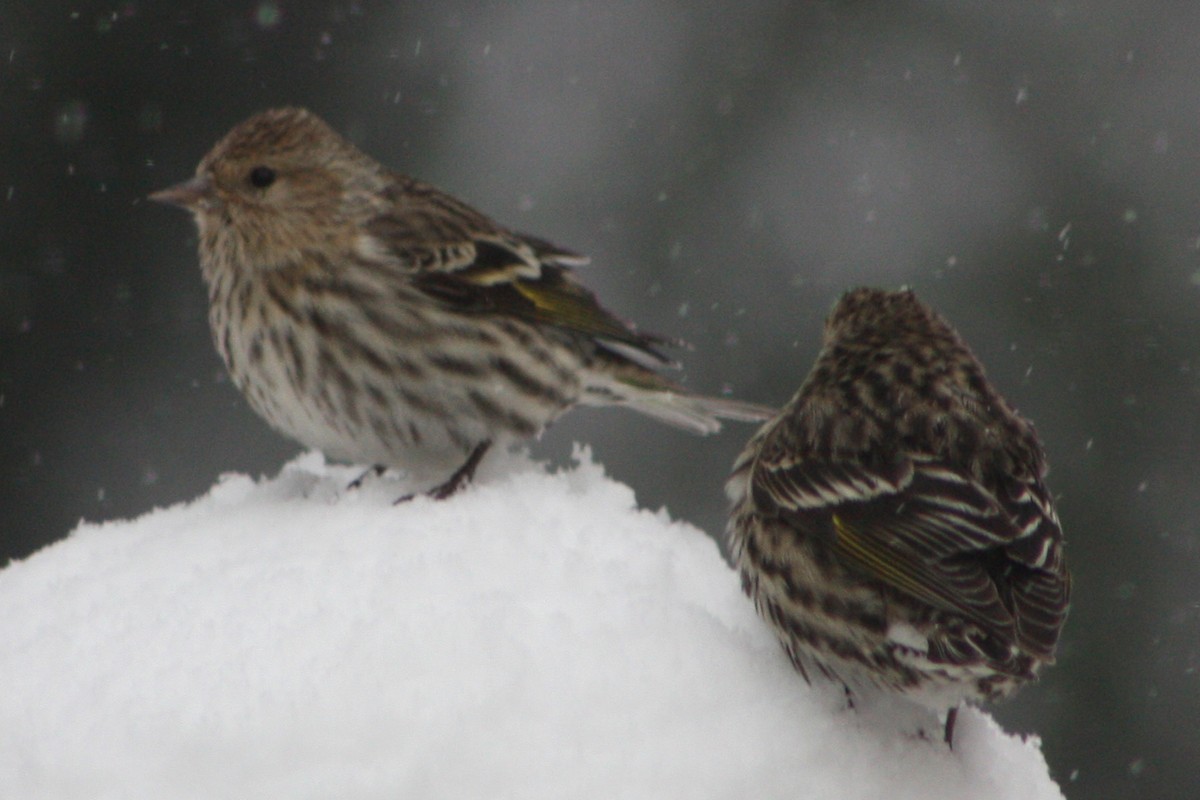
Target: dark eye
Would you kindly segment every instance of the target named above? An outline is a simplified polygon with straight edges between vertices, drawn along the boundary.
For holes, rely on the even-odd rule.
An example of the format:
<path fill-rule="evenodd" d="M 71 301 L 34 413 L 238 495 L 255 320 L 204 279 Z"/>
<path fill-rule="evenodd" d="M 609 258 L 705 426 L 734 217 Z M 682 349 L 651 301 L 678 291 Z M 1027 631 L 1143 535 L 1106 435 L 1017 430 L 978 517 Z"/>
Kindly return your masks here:
<path fill-rule="evenodd" d="M 248 177 L 251 184 L 257 188 L 264 189 L 268 187 L 276 180 L 276 172 L 269 167 L 260 165 L 252 169 Z"/>

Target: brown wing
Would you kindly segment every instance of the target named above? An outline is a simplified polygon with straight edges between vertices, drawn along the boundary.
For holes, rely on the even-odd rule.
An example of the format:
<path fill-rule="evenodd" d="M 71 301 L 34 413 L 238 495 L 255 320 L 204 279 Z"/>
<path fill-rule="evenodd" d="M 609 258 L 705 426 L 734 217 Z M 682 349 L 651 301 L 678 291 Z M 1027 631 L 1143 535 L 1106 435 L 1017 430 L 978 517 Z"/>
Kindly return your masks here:
<path fill-rule="evenodd" d="M 1043 659 L 1051 659 L 1065 615 L 1069 596 L 1069 578 L 1063 565 L 1060 527 L 1040 484 L 1016 486 L 999 498 L 971 478 L 929 458 L 903 458 L 884 468 L 868 468 L 857 464 L 812 462 L 799 459 L 759 460 L 753 478 L 755 504 L 764 512 L 781 516 L 805 531 L 822 535 L 842 563 L 923 603 L 967 619 L 1006 644 Z"/>
<path fill-rule="evenodd" d="M 508 232 L 466 205 L 432 187 L 408 181 L 389 193 L 390 205 L 367 224 L 366 229 L 381 249 L 400 262 L 410 282 L 433 298 L 463 313 L 482 312 L 497 313 L 582 334 L 623 358 L 653 369 L 675 364 L 655 348 L 674 343 L 664 338 L 641 332 L 600 305 L 595 295 L 576 280 L 570 268 L 587 263 L 587 258 L 537 238 Z"/>

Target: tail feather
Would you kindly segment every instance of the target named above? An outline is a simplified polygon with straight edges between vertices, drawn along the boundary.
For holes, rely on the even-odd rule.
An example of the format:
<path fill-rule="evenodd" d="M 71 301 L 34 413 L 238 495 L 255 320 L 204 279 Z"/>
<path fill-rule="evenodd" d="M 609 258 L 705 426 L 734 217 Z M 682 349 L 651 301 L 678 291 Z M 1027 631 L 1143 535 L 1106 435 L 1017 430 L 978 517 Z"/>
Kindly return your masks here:
<path fill-rule="evenodd" d="M 676 427 L 701 435 L 713 434 L 721 430 L 721 419 L 745 422 L 760 422 L 773 418 L 778 410 L 757 404 L 726 398 L 692 395 L 660 378 L 664 386 L 635 385 L 606 376 L 610 380 L 588 383 L 580 401 L 588 405 L 622 405 Z"/>

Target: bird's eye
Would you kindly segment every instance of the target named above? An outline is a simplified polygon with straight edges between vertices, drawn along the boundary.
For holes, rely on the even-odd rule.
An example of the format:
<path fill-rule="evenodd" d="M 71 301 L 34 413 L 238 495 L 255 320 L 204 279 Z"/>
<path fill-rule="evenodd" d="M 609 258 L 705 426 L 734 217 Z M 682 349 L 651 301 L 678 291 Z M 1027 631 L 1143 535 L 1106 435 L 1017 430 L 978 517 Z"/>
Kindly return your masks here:
<path fill-rule="evenodd" d="M 248 177 L 250 183 L 257 188 L 264 189 L 268 187 L 276 180 L 276 172 L 269 167 L 260 165 L 251 170 Z"/>

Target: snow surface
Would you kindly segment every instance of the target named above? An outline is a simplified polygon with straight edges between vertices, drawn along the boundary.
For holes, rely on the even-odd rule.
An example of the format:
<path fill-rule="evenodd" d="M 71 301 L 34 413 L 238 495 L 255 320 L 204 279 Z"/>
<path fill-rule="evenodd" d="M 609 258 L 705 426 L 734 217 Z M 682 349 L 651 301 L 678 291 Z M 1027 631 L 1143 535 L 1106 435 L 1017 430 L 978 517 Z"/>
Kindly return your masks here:
<path fill-rule="evenodd" d="M 318 454 L 303 455 L 270 480 L 227 475 L 203 498 L 127 522 L 83 523 L 66 539 L 0 572 L 0 798 L 266 798 L 880 798 L 1059 798 L 1036 741 L 1007 736 L 984 712 L 963 711 L 954 748 L 896 730 L 882 712 L 848 710 L 833 687 L 810 689 L 793 670 L 707 535 L 662 513 L 637 509 L 633 490 L 612 480 L 580 448 L 575 467 L 554 473 L 518 454 L 491 459 L 475 485 L 448 501 L 391 505 L 404 486 L 387 476 L 347 492 L 354 469 L 326 465 Z"/>

